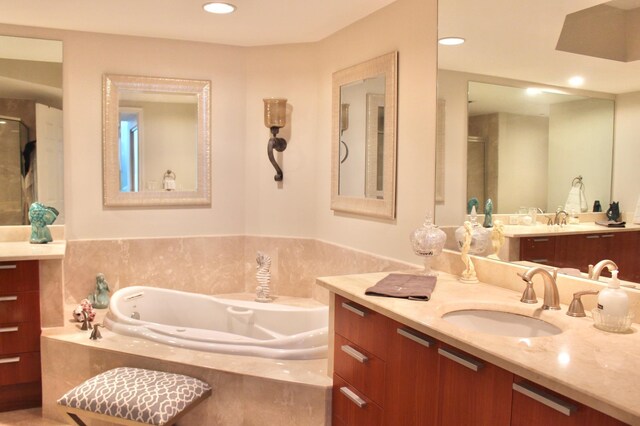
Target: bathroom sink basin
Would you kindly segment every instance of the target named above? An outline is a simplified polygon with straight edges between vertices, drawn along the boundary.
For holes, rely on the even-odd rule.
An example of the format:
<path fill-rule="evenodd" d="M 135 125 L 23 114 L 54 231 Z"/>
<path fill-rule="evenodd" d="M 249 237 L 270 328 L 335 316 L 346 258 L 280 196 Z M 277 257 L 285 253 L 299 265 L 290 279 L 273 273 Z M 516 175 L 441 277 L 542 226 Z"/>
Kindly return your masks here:
<path fill-rule="evenodd" d="M 478 309 L 467 309 L 448 312 L 441 317 L 446 321 L 461 328 L 477 332 L 495 335 L 518 337 L 537 337 L 555 335 L 561 333 L 561 329 L 554 325 L 542 320 L 518 314 L 508 312 Z"/>

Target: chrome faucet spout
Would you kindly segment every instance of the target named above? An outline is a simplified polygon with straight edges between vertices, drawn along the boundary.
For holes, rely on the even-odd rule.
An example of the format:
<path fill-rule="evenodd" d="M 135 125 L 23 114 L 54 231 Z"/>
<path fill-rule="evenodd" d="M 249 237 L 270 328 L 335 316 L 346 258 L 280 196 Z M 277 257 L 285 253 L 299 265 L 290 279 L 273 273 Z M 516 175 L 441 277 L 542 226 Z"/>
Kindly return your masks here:
<path fill-rule="evenodd" d="M 522 279 L 527 283 L 527 291 L 531 286 L 533 277 L 538 274 L 542 276 L 544 284 L 544 293 L 542 309 L 549 310 L 560 310 L 559 299 L 559 294 L 556 281 L 557 273 L 555 269 L 551 272 L 547 269 L 540 267 L 533 267 L 528 269 L 525 273 L 521 275 Z M 532 302 L 524 302 L 528 304 Z"/>
<path fill-rule="evenodd" d="M 605 267 L 611 272 L 618 269 L 617 264 L 613 261 L 608 259 L 604 259 L 597 263 L 595 266 L 590 264 L 588 271 L 588 279 L 599 280 L 601 274 Z"/>
<path fill-rule="evenodd" d="M 566 211 L 562 210 L 558 210 L 555 214 L 554 223 L 555 225 L 559 225 L 561 226 L 566 225 L 566 219 L 568 215 Z"/>

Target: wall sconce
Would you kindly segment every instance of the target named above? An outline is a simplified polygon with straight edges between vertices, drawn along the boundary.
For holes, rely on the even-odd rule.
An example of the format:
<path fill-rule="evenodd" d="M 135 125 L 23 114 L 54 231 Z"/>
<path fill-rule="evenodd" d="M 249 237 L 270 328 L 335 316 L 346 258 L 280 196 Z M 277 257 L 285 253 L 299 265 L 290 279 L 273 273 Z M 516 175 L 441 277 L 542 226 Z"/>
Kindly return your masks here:
<path fill-rule="evenodd" d="M 340 144 L 344 146 L 345 152 L 344 158 L 341 158 L 340 163 L 344 163 L 347 159 L 349 155 L 349 149 L 347 144 L 342 140 L 342 136 L 344 131 L 348 130 L 349 126 L 349 108 L 350 104 L 345 103 L 341 104 L 340 123 Z"/>
<path fill-rule="evenodd" d="M 263 98 L 264 106 L 264 125 L 270 129 L 272 136 L 269 140 L 267 149 L 269 159 L 276 171 L 274 178 L 275 181 L 283 181 L 283 172 L 275 160 L 273 152 L 274 149 L 279 152 L 283 152 L 287 147 L 287 143 L 285 139 L 276 137 L 280 128 L 286 126 L 286 111 L 287 99 L 281 98 Z"/>

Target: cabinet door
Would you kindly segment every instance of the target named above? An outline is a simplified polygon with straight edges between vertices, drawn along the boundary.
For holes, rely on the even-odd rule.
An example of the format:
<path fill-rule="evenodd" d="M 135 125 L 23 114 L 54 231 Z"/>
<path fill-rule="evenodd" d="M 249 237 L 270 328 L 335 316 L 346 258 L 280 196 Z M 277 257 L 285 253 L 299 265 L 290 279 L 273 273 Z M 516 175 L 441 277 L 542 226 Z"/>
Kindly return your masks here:
<path fill-rule="evenodd" d="M 513 385 L 511 426 L 537 426 L 542 425 L 565 426 L 617 426 L 626 424 L 605 414 L 583 405 L 519 378 L 517 378 Z"/>
<path fill-rule="evenodd" d="M 549 265 L 554 264 L 555 256 L 555 237 L 543 236 L 545 237 L 533 237 L 521 238 L 520 245 L 520 260 L 530 261 L 532 262 Z"/>
<path fill-rule="evenodd" d="M 617 264 L 619 268 L 619 278 L 622 279 L 635 282 L 640 282 L 640 232 L 621 232 L 614 234 L 617 236 L 613 240 L 611 250 L 615 252 L 615 259 L 613 259 Z"/>
<path fill-rule="evenodd" d="M 436 340 L 399 323 L 389 319 L 390 331 L 389 346 L 394 349 L 389 351 L 387 363 L 387 374 L 386 395 L 384 410 L 385 425 L 400 425 L 404 426 L 423 425 L 435 425 L 437 420 L 438 366 L 439 359 Z"/>
<path fill-rule="evenodd" d="M 556 266 L 561 267 L 576 268 L 583 272 L 587 272 L 589 264 L 595 265 L 599 261 L 611 255 L 610 247 L 615 235 L 611 233 L 599 234 L 590 234 L 568 235 L 556 237 Z"/>
<path fill-rule="evenodd" d="M 462 425 L 487 426 L 510 425 L 513 374 L 496 366 L 477 359 L 465 353 L 442 344 L 438 351 L 440 355 L 439 364 L 439 408 L 439 424 L 443 426 L 458 426 Z"/>

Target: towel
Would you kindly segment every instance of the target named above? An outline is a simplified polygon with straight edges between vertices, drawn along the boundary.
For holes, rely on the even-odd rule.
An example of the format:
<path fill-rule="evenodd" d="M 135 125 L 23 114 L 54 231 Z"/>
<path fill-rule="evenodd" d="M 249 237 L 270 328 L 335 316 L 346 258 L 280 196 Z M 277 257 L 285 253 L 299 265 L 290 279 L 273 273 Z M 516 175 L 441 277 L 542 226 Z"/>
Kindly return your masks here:
<path fill-rule="evenodd" d="M 606 221 L 598 221 L 594 222 L 598 225 L 613 228 L 624 228 L 626 224 L 626 222 L 622 221 L 623 222 L 618 222 L 610 220 Z"/>
<path fill-rule="evenodd" d="M 573 185 L 570 190 L 565 204 L 564 210 L 568 213 L 575 212 L 575 213 L 588 211 L 588 205 L 584 191 L 583 187 L 579 185 Z"/>
<path fill-rule="evenodd" d="M 429 301 L 437 280 L 435 276 L 425 276 L 391 273 L 376 284 L 365 291 L 365 295 L 385 296 L 401 298 L 406 298 L 410 300 L 414 300 Z"/>

